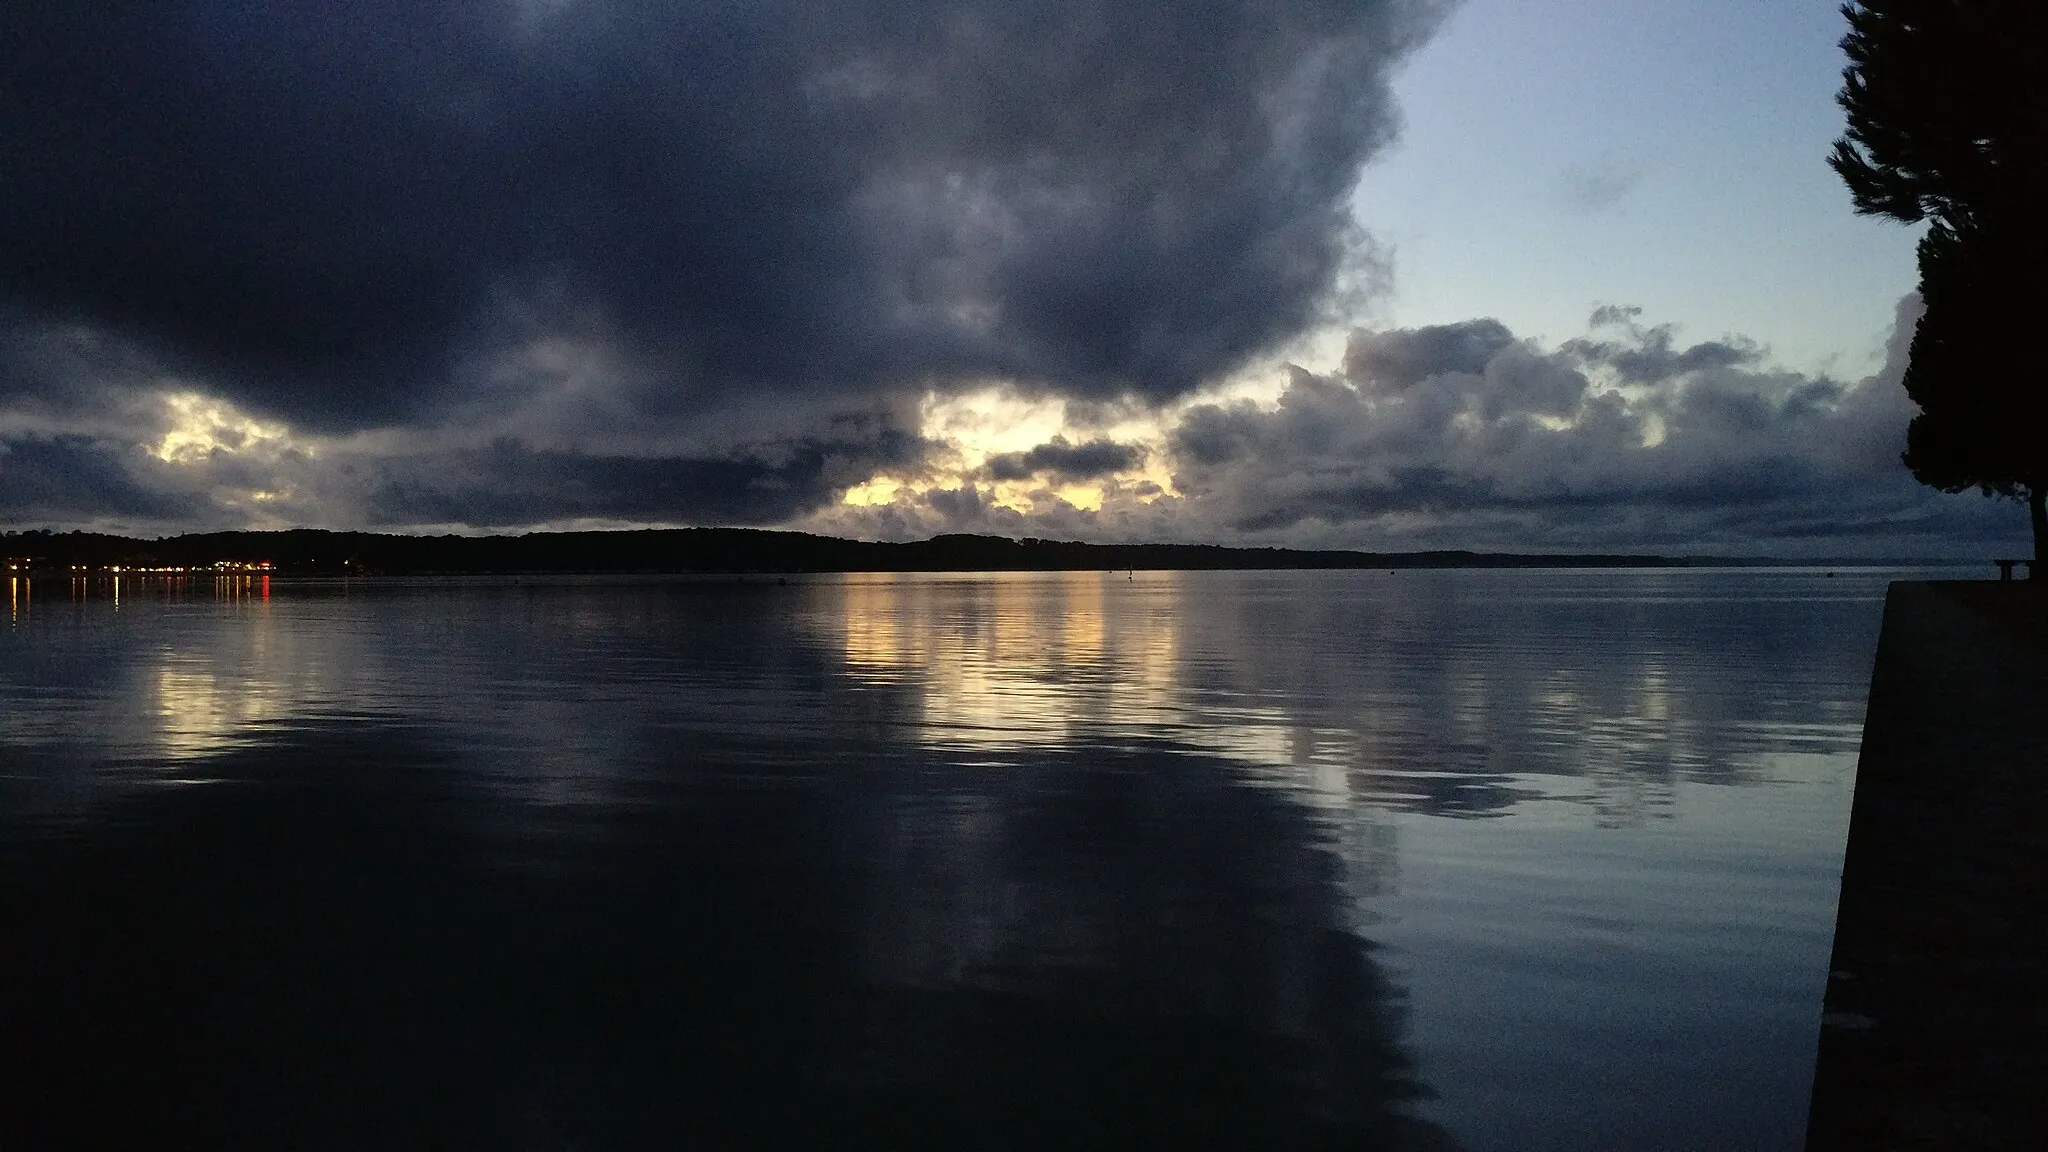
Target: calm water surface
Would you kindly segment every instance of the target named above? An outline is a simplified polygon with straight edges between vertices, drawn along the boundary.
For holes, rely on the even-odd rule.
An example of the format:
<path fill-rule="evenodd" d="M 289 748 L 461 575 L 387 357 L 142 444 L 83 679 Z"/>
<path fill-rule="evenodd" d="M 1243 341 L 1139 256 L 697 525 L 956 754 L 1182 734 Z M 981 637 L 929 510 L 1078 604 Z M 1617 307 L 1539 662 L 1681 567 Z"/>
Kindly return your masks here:
<path fill-rule="evenodd" d="M 757 581 L 155 584 L 10 586 L 10 627 L 0 637 L 0 1148 L 87 1145 L 140 1129 L 154 1146 L 1021 1147 L 1797 1148 L 1801 1137 L 1866 685 L 1887 572 L 1731 571 L 877 575 Z"/>

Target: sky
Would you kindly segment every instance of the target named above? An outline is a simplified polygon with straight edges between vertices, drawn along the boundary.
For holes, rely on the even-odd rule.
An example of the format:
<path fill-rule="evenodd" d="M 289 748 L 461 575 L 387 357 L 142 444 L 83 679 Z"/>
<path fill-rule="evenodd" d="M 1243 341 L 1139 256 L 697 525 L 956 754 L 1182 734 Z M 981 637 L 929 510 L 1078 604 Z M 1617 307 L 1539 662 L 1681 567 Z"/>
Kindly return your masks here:
<path fill-rule="evenodd" d="M 650 0 L 374 0 L 343 6 L 193 2 L 96 10 L 39 2 L 7 10 L 0 78 L 0 527 L 139 533 L 301 526 L 432 533 L 721 523 L 905 540 L 953 530 L 1087 540 L 1833 557 L 2017 555 L 2027 526 L 2017 505 L 1920 488 L 1897 461 L 1913 408 L 1898 385 L 1916 311 L 1912 228 L 1856 216 L 1823 157 L 1840 130 L 1841 19 L 1832 0 L 1297 0 L 654 3 Z"/>

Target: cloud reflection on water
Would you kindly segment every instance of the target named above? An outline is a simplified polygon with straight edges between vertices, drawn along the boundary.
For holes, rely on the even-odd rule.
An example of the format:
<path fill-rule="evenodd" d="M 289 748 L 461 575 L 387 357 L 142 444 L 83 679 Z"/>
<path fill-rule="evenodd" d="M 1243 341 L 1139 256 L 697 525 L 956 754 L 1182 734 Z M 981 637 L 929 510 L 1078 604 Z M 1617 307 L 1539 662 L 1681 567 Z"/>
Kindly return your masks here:
<path fill-rule="evenodd" d="M 1606 820 L 1628 823 L 1667 811 L 1679 780 L 1739 784 L 1759 777 L 1774 752 L 1854 753 L 1861 685 L 1837 685 L 1821 715 L 1788 716 L 1823 652 L 1860 639 L 1828 636 L 1802 599 L 1772 603 L 1713 582 L 1772 586 L 1778 575 L 1555 573 L 1087 573 L 851 577 L 816 589 L 852 680 L 908 693 L 906 722 L 923 742 L 961 755 L 1166 739 L 1231 759 L 1309 804 L 1334 808 L 1367 805 L 1444 814 L 1496 814 L 1527 798 L 1564 797 L 1593 805 Z M 1695 635 L 1701 616 L 1722 621 Z"/>
<path fill-rule="evenodd" d="M 285 1146 L 407 1134 L 422 1144 L 661 1146 L 709 1138 L 723 1146 L 1145 1146 L 1446 1148 L 1446 1139 L 1407 1110 L 1425 1092 L 1402 1045 L 1399 993 L 1350 924 L 1353 893 L 1317 826 L 1276 793 L 1246 787 L 1228 763 L 1188 753 L 1053 751 L 1011 772 L 949 772 L 914 744 L 868 745 L 864 772 L 755 777 L 698 748 L 640 749 L 643 772 L 628 797 L 562 812 L 572 834 L 521 816 L 519 798 L 479 794 L 471 726 L 363 715 L 254 727 L 207 759 L 214 787 L 129 791 L 69 835 L 42 838 L 0 819 L 0 918 L 19 931 L 0 953 L 0 1015 L 33 1065 L 0 1064 L 0 1143 L 39 1145 L 56 1133 L 97 1143 L 134 1121 L 171 1143 Z"/>
<path fill-rule="evenodd" d="M 276 601 L 131 585 L 117 624 L 105 599 L 42 597 L 11 633 L 15 651 L 0 675 L 45 703 L 0 717 L 0 740 L 41 745 L 80 737 L 115 759 L 184 761 L 237 747 L 270 726 L 353 712 L 414 716 L 469 728 L 493 784 L 549 803 L 606 798 L 649 748 L 726 740 L 765 729 L 818 744 L 829 761 L 851 741 L 911 739 L 961 762 L 1007 763 L 1037 751 L 1171 744 L 1224 757 L 1309 807 L 1486 815 L 1541 797 L 1592 805 L 1606 821 L 1629 823 L 1667 812 L 1680 781 L 1738 784 L 1768 776 L 1779 753 L 1854 754 L 1862 685 L 1809 683 L 1841 665 L 1825 654 L 1868 637 L 1834 635 L 1797 577 L 1768 573 L 1078 573 L 968 576 L 858 575 L 779 585 L 593 583 L 553 588 L 487 583 L 391 590 L 282 587 Z M 1830 595 L 1874 599 L 1880 588 L 1869 578 Z"/>
<path fill-rule="evenodd" d="M 1001 1103 L 1008 1088 L 970 1075 L 997 1049 L 1038 1052 L 1053 1093 L 1170 1091 L 1087 1054 L 1132 1043 L 1184 1051 L 1225 1101 L 1263 1098 L 1272 1068 L 1300 1071 L 1289 1109 L 1323 1110 L 1324 1086 L 1392 1076 L 1353 1120 L 1386 1123 L 1417 1078 L 1395 1042 L 1403 984 L 1434 1017 L 1417 1041 L 1449 1109 L 1538 1118 L 1625 1101 L 1500 1101 L 1488 1063 L 1554 1042 L 1517 1024 L 1512 990 L 1565 972 L 1602 996 L 1742 1037 L 1749 1055 L 1720 1071 L 1777 1084 L 1800 1057 L 1782 1019 L 1798 1015 L 1814 893 L 1824 888 L 1884 576 L 1789 573 L 1366 573 L 1008 574 L 533 584 L 504 581 L 280 587 L 267 602 L 172 593 L 36 601 L 0 642 L 0 734 L 0 836 L 27 912 L 124 907 L 143 936 L 180 948 L 179 911 L 207 889 L 165 889 L 162 909 L 121 886 L 136 875 L 213 877 L 236 918 L 281 917 L 308 933 L 387 932 L 386 974 L 419 949 L 451 949 L 425 977 L 435 996 L 463 987 L 472 947 L 512 956 L 511 981 L 460 995 L 508 998 L 599 979 L 545 940 L 629 960 L 628 985 L 654 996 L 648 1018 L 578 993 L 552 1021 L 518 1024 L 522 1055 L 482 1067 L 491 1090 L 529 1094 L 553 1131 L 622 1103 L 564 1039 L 580 1029 L 619 1029 L 621 1059 L 665 1052 L 660 1028 L 693 1026 L 686 1002 L 709 972 L 756 988 L 719 1026 L 778 1012 L 773 981 L 798 974 L 827 1035 L 749 1057 L 801 1073 L 832 1109 L 943 1099 Z M 337 928 L 306 922 L 291 886 L 338 883 L 335 875 L 375 880 Z M 1733 1022 L 1714 981 L 1764 981 L 1771 996 Z M 1699 1056 L 1671 1042 L 1659 1090 L 1679 1090 Z M 455 1059 L 464 1008 L 420 1059 Z M 1389 972 L 1368 939 L 1394 940 L 1409 967 Z M 686 972 L 661 967 L 680 941 L 707 963 Z M 276 879 L 252 894 L 228 883 L 246 865 Z M 1615 1055 L 1610 1036 L 1570 1055 L 1591 1067 Z M 393 926 L 384 904 L 447 918 Z M 1225 1057 L 1256 1048 L 1275 1060 L 1260 1071 Z M 704 946 L 697 924 L 737 937 Z M 411 872 L 415 843 L 440 846 Z"/>

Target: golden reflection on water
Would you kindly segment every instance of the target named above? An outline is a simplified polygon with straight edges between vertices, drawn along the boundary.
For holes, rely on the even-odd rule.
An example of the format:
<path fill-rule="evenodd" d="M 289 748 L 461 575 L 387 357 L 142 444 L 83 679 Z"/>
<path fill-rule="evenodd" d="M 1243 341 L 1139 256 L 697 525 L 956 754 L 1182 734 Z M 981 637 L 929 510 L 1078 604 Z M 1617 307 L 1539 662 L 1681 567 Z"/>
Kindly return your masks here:
<path fill-rule="evenodd" d="M 130 738 L 166 759 L 182 762 L 217 754 L 250 743 L 259 725 L 289 719 L 306 708 L 305 680 L 315 668 L 293 667 L 296 645 L 279 646 L 270 614 L 268 576 L 216 575 L 207 580 L 185 576 L 116 575 L 96 586 L 89 580 L 74 581 L 74 595 L 82 600 L 104 595 L 118 611 L 125 596 L 132 610 L 138 597 L 174 605 L 202 597 L 239 620 L 235 627 L 206 629 L 196 634 L 166 633 L 140 667 L 141 709 L 133 719 L 142 725 Z"/>
<path fill-rule="evenodd" d="M 1218 655 L 1189 649 L 1185 614 L 1196 610 L 1186 573 L 1052 572 L 940 577 L 911 574 L 876 574 L 847 577 L 838 614 L 845 667 L 854 680 L 909 689 L 910 723 L 920 741 L 956 752 L 1012 752 L 1086 744 L 1118 746 L 1165 738 L 1272 771 L 1269 781 L 1301 796 L 1344 807 L 1353 800 L 1349 769 L 1358 762 L 1358 732 L 1317 724 L 1302 715 L 1242 693 L 1203 694 L 1189 674 Z"/>
<path fill-rule="evenodd" d="M 164 650 L 154 672 L 153 689 L 156 742 L 168 758 L 182 760 L 215 754 L 246 743 L 254 726 L 290 718 L 305 703 L 296 690 L 305 670 L 279 667 L 272 657 L 274 625 L 269 613 L 268 578 L 226 575 L 211 579 L 211 599 L 246 616 L 246 628 L 236 630 L 236 645 L 225 650 L 191 651 Z M 159 591 L 176 599 L 189 592 L 186 579 L 171 579 Z"/>
<path fill-rule="evenodd" d="M 1315 616 L 1334 602 L 1296 585 L 1241 583 L 1213 574 L 1068 572 L 952 576 L 880 574 L 845 578 L 827 620 L 838 624 L 845 668 L 854 680 L 897 689 L 916 740 L 958 755 L 1167 741 L 1231 759 L 1302 802 L 1334 809 L 1374 803 L 1476 812 L 1542 796 L 1587 805 L 1602 824 L 1630 825 L 1670 812 L 1683 779 L 1736 783 L 1774 771 L 1762 751 L 1808 743 L 1853 756 L 1853 731 L 1821 727 L 1798 732 L 1729 721 L 1743 712 L 1768 712 L 1775 691 L 1768 680 L 1732 681 L 1713 663 L 1674 664 L 1671 654 L 1626 632 L 1501 634 L 1471 621 L 1439 632 L 1410 584 L 1357 584 L 1343 592 L 1350 615 Z"/>
<path fill-rule="evenodd" d="M 243 676 L 226 675 L 204 665 L 190 668 L 159 667 L 153 684 L 157 742 L 165 755 L 173 759 L 188 759 L 222 752 L 240 744 L 252 725 L 288 718 L 292 712 L 292 701 L 259 679 Z"/>
<path fill-rule="evenodd" d="M 1387 890 L 1396 877 L 1397 829 L 1353 791 L 1356 744 L 1348 732 L 1326 730 L 1278 704 L 1254 703 L 1238 691 L 1206 692 L 1198 680 L 1234 647 L 1230 639 L 1197 634 L 1190 617 L 1211 606 L 1185 573 L 1058 572 L 971 575 L 876 574 L 845 577 L 824 620 L 838 624 L 844 670 L 857 683 L 898 692 L 912 738 L 967 764 L 1008 762 L 1046 751 L 1155 749 L 1161 740 L 1233 761 L 1239 783 L 1266 788 L 1318 813 L 1319 844 L 1336 866 L 1327 879 L 1344 894 L 1334 914 L 1356 929 L 1371 915 L 1364 899 Z M 1021 885 L 1010 872 L 1025 848 L 1007 839 L 1015 798 L 997 775 L 986 793 L 970 793 L 944 806 L 914 806 L 895 812 L 885 856 L 915 861 L 916 884 L 890 877 L 890 891 L 917 890 L 915 906 L 878 896 L 877 906 L 901 911 L 871 920 L 864 948 L 892 980 L 913 984 L 948 982 L 1000 967 L 1007 955 L 1086 956 L 1113 951 L 1124 917 L 1111 899 L 1087 886 Z"/>
<path fill-rule="evenodd" d="M 916 724 L 927 741 L 958 747 L 1000 749 L 1065 742 L 1085 726 L 1152 723 L 1171 718 L 1175 702 L 1175 630 L 1171 613 L 1160 609 L 1157 581 L 1122 601 L 1113 626 L 1104 608 L 1104 573 L 1011 574 L 946 581 L 890 574 L 849 578 L 843 590 L 843 655 L 848 672 L 859 682 L 915 685 Z"/>
<path fill-rule="evenodd" d="M 0 681 L 0 692 L 35 704 L 0 712 L 0 738 L 55 745 L 87 737 L 116 757 L 160 758 L 180 763 L 243 746 L 260 737 L 256 727 L 307 713 L 323 695 L 317 689 L 334 677 L 334 652 L 311 652 L 304 638 L 271 620 L 266 577 L 226 576 L 205 580 L 179 574 L 69 575 L 64 600 L 42 606 L 31 619 L 31 581 L 18 577 L 8 580 L 13 625 L 29 647 L 51 656 L 50 671 Z"/>
<path fill-rule="evenodd" d="M 875 725 L 968 766 L 1009 763 L 1038 750 L 1183 748 L 1235 761 L 1247 781 L 1329 810 L 1371 806 L 1478 815 L 1544 797 L 1593 808 L 1602 822 L 1628 825 L 1669 810 L 1682 782 L 1737 783 L 1779 773 L 1767 754 L 1782 750 L 1854 757 L 1855 721 L 1783 715 L 1771 673 L 1733 677 L 1718 656 L 1613 628 L 1555 624 L 1539 613 L 1496 623 L 1465 588 L 1434 589 L 1419 577 L 1070 572 L 1053 573 L 853 575 L 828 578 L 758 602 L 765 636 L 795 627 L 840 673 L 816 689 L 779 680 L 768 664 L 726 668 L 704 683 L 685 652 L 693 629 L 722 629 L 694 593 L 587 589 L 518 599 L 549 622 L 457 615 L 426 633 L 412 627 L 467 602 L 443 597 L 394 599 L 370 616 L 283 598 L 273 620 L 268 576 L 73 578 L 71 614 L 120 597 L 124 616 L 146 609 L 123 633 L 148 638 L 93 675 L 125 670 L 95 719 L 31 709 L 0 728 L 88 723 L 114 740 L 183 760 L 242 745 L 259 728 L 327 708 L 385 704 L 537 729 L 510 742 L 547 746 L 569 731 L 603 732 L 602 746 L 631 725 L 583 723 L 584 715 L 636 715 L 637 668 L 679 675 L 686 724 L 734 725 L 751 716 L 794 725 Z M 10 613 L 20 636 L 57 623 L 46 604 L 31 622 L 28 580 L 10 578 Z M 678 615 L 677 633 L 639 634 L 635 621 L 655 603 Z M 589 683 L 555 678 L 586 659 L 603 674 Z M 590 644 L 528 643 L 588 634 Z M 539 654 L 509 664 L 500 648 Z"/>

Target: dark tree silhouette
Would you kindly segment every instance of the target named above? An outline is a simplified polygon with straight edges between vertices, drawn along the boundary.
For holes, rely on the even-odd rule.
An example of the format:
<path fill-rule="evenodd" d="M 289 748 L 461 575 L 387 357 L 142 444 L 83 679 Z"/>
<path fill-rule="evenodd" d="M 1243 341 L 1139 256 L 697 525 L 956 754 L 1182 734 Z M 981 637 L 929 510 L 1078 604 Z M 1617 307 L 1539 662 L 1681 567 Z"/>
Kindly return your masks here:
<path fill-rule="evenodd" d="M 2032 335 L 2048 315 L 2041 277 L 2048 264 L 2048 94 L 2035 63 L 2048 37 L 2048 5 L 2038 0 L 1862 0 L 1842 8 L 1851 30 L 1842 43 L 1849 60 L 1839 101 L 1847 114 L 1848 128 L 1829 161 L 1848 186 L 1858 212 L 1930 224 L 1918 250 L 1923 315 L 1916 329 L 1904 386 L 1923 412 L 1910 423 L 1904 461 L 1920 481 L 1950 493 L 1973 488 L 2026 502 L 2032 523 L 2037 576 L 2048 536 L 2048 439 L 2041 424 L 2044 386 Z"/>

